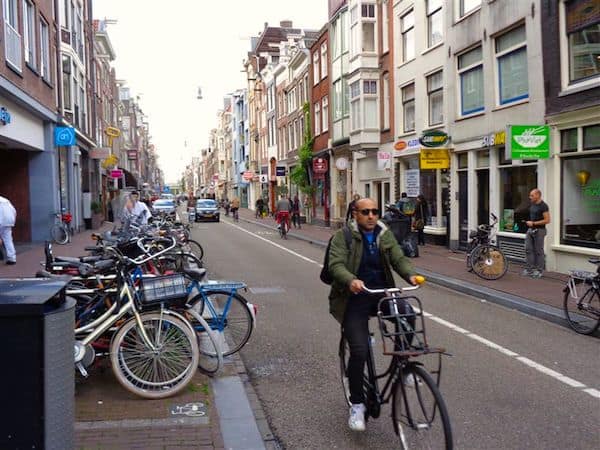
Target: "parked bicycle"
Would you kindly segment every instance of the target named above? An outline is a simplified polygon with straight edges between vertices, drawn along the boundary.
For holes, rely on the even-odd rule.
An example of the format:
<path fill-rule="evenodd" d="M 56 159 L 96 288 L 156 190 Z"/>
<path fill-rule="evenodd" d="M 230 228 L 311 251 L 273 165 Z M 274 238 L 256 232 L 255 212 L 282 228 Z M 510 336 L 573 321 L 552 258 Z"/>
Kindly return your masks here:
<path fill-rule="evenodd" d="M 54 224 L 50 227 L 50 234 L 54 242 L 61 245 L 67 244 L 71 239 L 71 229 L 72 215 L 63 208 L 62 212 L 58 212 L 52 214 L 55 220 Z"/>
<path fill-rule="evenodd" d="M 573 330 L 581 334 L 590 335 L 596 332 L 600 326 L 600 258 L 589 258 L 589 262 L 598 266 L 596 272 L 577 270 L 570 271 L 570 277 L 564 289 L 564 310 L 567 321 Z"/>
<path fill-rule="evenodd" d="M 508 268 L 508 262 L 503 252 L 494 242 L 494 228 L 498 222 L 498 218 L 492 213 L 492 224 L 480 224 L 476 230 L 469 233 L 470 241 L 468 245 L 467 261 L 467 266 L 468 270 L 473 272 L 480 277 L 487 280 L 495 280 L 504 276 Z"/>
<path fill-rule="evenodd" d="M 366 400 L 365 420 L 379 417 L 382 405 L 392 402 L 392 417 L 394 430 L 399 437 L 401 448 L 406 449 L 424 448 L 431 449 L 453 449 L 452 431 L 448 412 L 439 388 L 442 365 L 442 355 L 446 353 L 444 349 L 430 347 L 427 342 L 423 311 L 420 300 L 413 296 L 401 296 L 402 292 L 418 289 L 419 286 L 402 288 L 380 289 L 375 290 L 365 289 L 368 293 L 386 295 L 379 301 L 377 317 L 383 348 L 383 354 L 391 357 L 387 370 L 382 373 L 377 373 L 372 345 L 374 333 L 370 333 L 371 337 L 368 348 L 368 355 L 363 382 Z M 347 371 L 349 355 L 348 344 L 342 334 L 339 350 L 342 383 L 347 403 L 351 405 Z M 417 358 L 426 355 L 437 355 L 437 368 L 430 374 Z M 401 306 L 402 300 L 411 304 L 411 311 L 407 313 Z M 384 386 L 381 390 L 378 382 L 385 378 Z M 394 329 L 390 331 L 390 324 Z"/>

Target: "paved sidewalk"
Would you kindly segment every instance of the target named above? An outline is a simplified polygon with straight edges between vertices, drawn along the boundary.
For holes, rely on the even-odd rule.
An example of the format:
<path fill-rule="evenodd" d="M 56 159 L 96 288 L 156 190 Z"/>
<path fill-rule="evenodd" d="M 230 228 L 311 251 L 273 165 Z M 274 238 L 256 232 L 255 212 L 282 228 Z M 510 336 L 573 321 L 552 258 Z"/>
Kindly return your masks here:
<path fill-rule="evenodd" d="M 461 292 L 481 298 L 563 325 L 568 326 L 562 311 L 563 299 L 563 289 L 568 275 L 547 271 L 541 279 L 532 279 L 520 275 L 524 265 L 511 261 L 505 276 L 498 280 L 485 280 L 466 270 L 466 252 L 452 251 L 442 246 L 429 244 L 419 247 L 420 256 L 411 261 L 429 281 Z M 329 228 L 306 224 L 302 224 L 301 229 L 291 228 L 289 236 L 307 241 L 325 248 L 334 230 Z M 272 217 L 256 218 L 253 210 L 240 209 L 240 219 L 270 228 L 276 229 L 276 222 Z M 595 270 L 592 266 L 588 270 Z"/>

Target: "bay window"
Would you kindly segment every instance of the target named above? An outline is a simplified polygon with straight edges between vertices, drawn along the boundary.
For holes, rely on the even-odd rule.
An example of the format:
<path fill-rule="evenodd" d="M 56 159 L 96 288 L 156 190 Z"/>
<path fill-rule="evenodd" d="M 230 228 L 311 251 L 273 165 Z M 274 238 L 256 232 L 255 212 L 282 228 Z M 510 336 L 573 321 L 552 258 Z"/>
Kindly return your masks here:
<path fill-rule="evenodd" d="M 377 94 L 377 81 L 373 80 L 365 80 L 363 83 L 363 87 L 364 115 L 363 113 L 364 121 L 364 129 L 374 129 L 378 128 Z"/>
<path fill-rule="evenodd" d="M 351 120 L 351 130 L 355 131 L 361 128 L 361 119 L 360 96 L 360 81 L 354 81 L 350 86 L 350 98 Z"/>
<path fill-rule="evenodd" d="M 528 82 L 527 55 L 525 26 L 522 25 L 500 36 L 495 39 L 495 46 L 498 75 L 498 83 L 499 103 L 504 104 L 523 99 L 528 98 Z"/>

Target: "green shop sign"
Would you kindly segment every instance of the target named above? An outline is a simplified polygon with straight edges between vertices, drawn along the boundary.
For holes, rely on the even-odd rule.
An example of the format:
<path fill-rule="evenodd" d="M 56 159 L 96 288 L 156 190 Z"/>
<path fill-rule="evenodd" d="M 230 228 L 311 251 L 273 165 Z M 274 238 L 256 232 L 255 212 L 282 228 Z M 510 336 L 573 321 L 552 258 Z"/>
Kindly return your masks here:
<path fill-rule="evenodd" d="M 506 157 L 512 159 L 540 159 L 549 158 L 550 154 L 550 127 L 546 125 L 508 125 L 506 132 Z"/>
<path fill-rule="evenodd" d="M 442 147 L 448 143 L 450 137 L 445 132 L 438 130 L 431 130 L 433 131 L 424 132 L 419 139 L 419 141 L 423 147 Z"/>

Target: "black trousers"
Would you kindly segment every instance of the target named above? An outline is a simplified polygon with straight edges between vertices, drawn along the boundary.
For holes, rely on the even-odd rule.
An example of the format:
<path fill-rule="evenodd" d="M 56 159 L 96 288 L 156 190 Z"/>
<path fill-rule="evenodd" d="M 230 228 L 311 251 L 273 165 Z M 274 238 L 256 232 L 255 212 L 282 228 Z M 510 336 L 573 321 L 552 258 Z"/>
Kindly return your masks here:
<path fill-rule="evenodd" d="M 349 345 L 350 353 L 347 370 L 347 375 L 349 380 L 350 396 L 351 404 L 365 403 L 363 387 L 363 374 L 368 356 L 369 336 L 369 318 L 376 315 L 378 302 L 381 297 L 373 296 L 352 296 L 348 302 L 342 326 L 342 332 Z M 412 307 L 405 300 L 400 300 L 399 309 L 401 314 L 409 314 L 413 313 Z M 414 328 L 414 318 L 408 320 L 409 324 Z M 389 305 L 385 304 L 384 309 L 384 314 L 389 314 L 386 310 Z"/>

